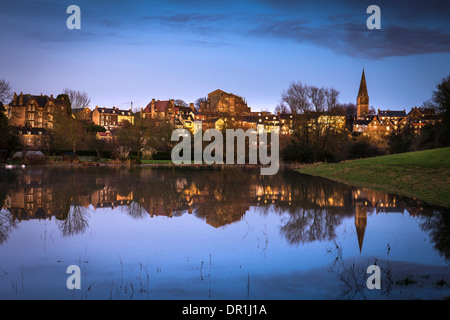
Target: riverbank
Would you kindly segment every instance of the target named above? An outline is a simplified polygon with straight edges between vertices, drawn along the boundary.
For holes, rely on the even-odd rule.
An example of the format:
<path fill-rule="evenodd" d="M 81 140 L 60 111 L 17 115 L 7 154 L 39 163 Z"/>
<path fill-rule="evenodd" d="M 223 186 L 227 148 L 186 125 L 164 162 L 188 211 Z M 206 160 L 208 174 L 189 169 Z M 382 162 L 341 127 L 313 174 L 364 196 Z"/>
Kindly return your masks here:
<path fill-rule="evenodd" d="M 354 160 L 331 164 L 324 163 L 308 165 L 298 169 L 300 173 L 323 177 L 333 180 L 357 186 L 370 188 L 386 192 L 420 199 L 430 203 L 450 208 L 450 147 L 444 148 L 412 152 Z"/>

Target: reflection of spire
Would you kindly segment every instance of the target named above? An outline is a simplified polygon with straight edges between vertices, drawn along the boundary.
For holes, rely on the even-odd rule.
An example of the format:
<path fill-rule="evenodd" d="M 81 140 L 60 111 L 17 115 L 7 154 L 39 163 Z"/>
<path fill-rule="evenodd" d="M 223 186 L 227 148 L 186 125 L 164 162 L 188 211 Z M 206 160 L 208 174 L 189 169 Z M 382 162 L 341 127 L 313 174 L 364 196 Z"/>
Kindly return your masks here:
<path fill-rule="evenodd" d="M 358 240 L 359 247 L 360 249 L 360 253 L 361 253 L 364 237 L 365 231 L 367 224 L 367 207 L 366 207 L 359 203 L 357 203 L 355 207 L 355 223 Z"/>

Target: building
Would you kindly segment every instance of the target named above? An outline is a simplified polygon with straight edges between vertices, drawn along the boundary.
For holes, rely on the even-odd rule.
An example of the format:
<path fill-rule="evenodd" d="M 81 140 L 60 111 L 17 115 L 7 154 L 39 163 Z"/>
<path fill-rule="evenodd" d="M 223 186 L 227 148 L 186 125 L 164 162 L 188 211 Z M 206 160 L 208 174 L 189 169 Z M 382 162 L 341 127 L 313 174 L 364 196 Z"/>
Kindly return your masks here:
<path fill-rule="evenodd" d="M 388 109 L 389 110 L 382 110 L 378 109 L 378 113 L 377 114 L 380 121 L 390 120 L 393 124 L 397 124 L 400 120 L 407 117 L 406 111 L 405 110 L 401 111 L 392 111 Z"/>
<path fill-rule="evenodd" d="M 363 71 L 357 98 L 357 116 L 354 120 L 352 130 L 353 134 L 360 135 L 369 136 L 374 138 L 381 139 L 388 135 L 398 133 L 407 127 L 409 124 L 408 118 L 405 110 L 401 111 L 389 110 L 391 109 L 383 110 L 378 109 L 377 115 L 369 114 L 369 99 L 364 70 Z"/>
<path fill-rule="evenodd" d="M 111 132 L 109 130 L 105 132 L 97 132 L 96 135 L 96 139 L 106 141 L 104 142 L 109 142 L 113 140 L 113 136 Z"/>
<path fill-rule="evenodd" d="M 132 109 L 126 110 L 119 110 L 117 107 L 116 109 L 118 112 L 118 121 L 119 125 L 123 125 L 126 121 L 127 122 L 131 124 L 134 124 L 134 116 L 131 110 Z"/>
<path fill-rule="evenodd" d="M 91 123 L 92 121 L 92 111 L 89 107 L 85 107 L 87 108 L 84 108 L 72 110 L 72 114 L 74 115 L 76 119 L 87 123 Z"/>
<path fill-rule="evenodd" d="M 112 129 L 117 128 L 123 125 L 126 121 L 134 125 L 134 117 L 131 111 L 131 109 L 127 110 L 121 110 L 115 107 L 109 108 L 96 106 L 92 114 L 92 122 L 97 125 L 104 127 L 108 129 Z"/>
<path fill-rule="evenodd" d="M 265 131 L 264 130 L 269 133 L 273 132 L 280 133 L 280 131 L 281 125 L 279 116 L 272 114 L 265 114 L 259 113 L 258 116 L 257 121 L 257 125 L 256 129 L 259 134 L 263 133 Z"/>
<path fill-rule="evenodd" d="M 63 115 L 67 115 L 69 110 L 67 110 L 68 106 L 64 100 L 64 98 L 58 99 L 53 97 L 53 95 L 48 96 L 41 93 L 41 96 L 20 93 L 20 95 L 14 93 L 13 100 L 9 103 L 8 118 L 11 126 L 19 127 L 44 128 L 51 129 L 54 127 L 54 123 L 57 113 L 61 113 Z"/>
<path fill-rule="evenodd" d="M 428 108 L 414 107 L 408 114 L 407 116 L 413 132 L 416 135 L 420 134 L 421 130 L 428 125 L 434 125 L 438 121 L 438 117 L 435 112 L 434 108 Z"/>
<path fill-rule="evenodd" d="M 308 129 L 317 132 L 323 133 L 328 132 L 341 133 L 345 131 L 346 125 L 346 116 L 337 115 L 331 114 L 317 114 L 312 117 L 307 123 Z"/>
<path fill-rule="evenodd" d="M 244 115 L 250 115 L 251 111 L 243 97 L 217 89 L 209 94 L 208 95 L 206 102 L 201 102 L 200 106 L 200 110 L 202 113 L 211 114 L 224 113 Z"/>
<path fill-rule="evenodd" d="M 194 116 L 194 120 L 197 121 L 203 121 L 207 120 L 207 115 L 199 111 L 195 110 L 192 112 Z"/>
<path fill-rule="evenodd" d="M 165 120 L 172 120 L 176 117 L 176 112 L 174 103 L 174 99 L 164 100 L 157 100 L 153 99 L 145 108 L 141 110 L 141 117 L 146 118 Z"/>
<path fill-rule="evenodd" d="M 285 135 L 288 134 L 293 134 L 294 128 L 293 114 L 281 113 L 280 113 L 279 116 L 280 121 L 281 125 L 281 134 Z"/>
<path fill-rule="evenodd" d="M 246 116 L 240 116 L 236 118 L 237 123 L 239 127 L 245 130 L 251 129 L 256 130 L 257 130 L 258 116 L 250 115 Z"/>
<path fill-rule="evenodd" d="M 18 137 L 20 141 L 24 148 L 29 149 L 36 149 L 38 150 L 43 149 L 47 146 L 48 138 L 48 131 L 44 128 L 34 128 L 30 126 L 26 126 L 21 128 L 15 126 L 13 131 Z"/>

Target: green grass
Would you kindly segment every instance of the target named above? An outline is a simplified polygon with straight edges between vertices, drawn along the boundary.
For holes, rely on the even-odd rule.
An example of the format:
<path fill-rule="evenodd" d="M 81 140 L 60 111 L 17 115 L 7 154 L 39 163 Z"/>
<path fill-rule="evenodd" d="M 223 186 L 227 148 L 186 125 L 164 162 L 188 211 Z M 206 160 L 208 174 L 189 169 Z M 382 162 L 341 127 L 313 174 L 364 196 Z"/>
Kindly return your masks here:
<path fill-rule="evenodd" d="M 342 162 L 333 164 L 317 164 L 309 165 L 299 169 L 301 173 L 324 177 L 337 181 L 343 182 L 357 186 L 365 187 L 415 198 L 423 200 L 430 203 L 446 207 L 450 207 L 450 147 L 444 148 L 390 155 Z"/>

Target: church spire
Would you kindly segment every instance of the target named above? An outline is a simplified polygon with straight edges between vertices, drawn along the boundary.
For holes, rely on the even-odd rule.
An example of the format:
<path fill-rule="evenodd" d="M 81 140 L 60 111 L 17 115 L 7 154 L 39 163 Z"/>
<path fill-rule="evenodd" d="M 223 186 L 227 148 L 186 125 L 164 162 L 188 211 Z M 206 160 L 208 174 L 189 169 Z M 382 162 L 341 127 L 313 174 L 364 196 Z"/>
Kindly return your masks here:
<path fill-rule="evenodd" d="M 358 95 L 358 97 L 368 97 L 368 94 L 366 82 L 364 70 L 364 67 L 363 70 L 361 78 L 359 90 Z"/>
<path fill-rule="evenodd" d="M 365 76 L 364 67 L 363 70 L 361 78 L 360 85 L 357 98 L 357 118 L 361 118 L 368 115 L 369 113 L 369 98 L 368 93 Z"/>

